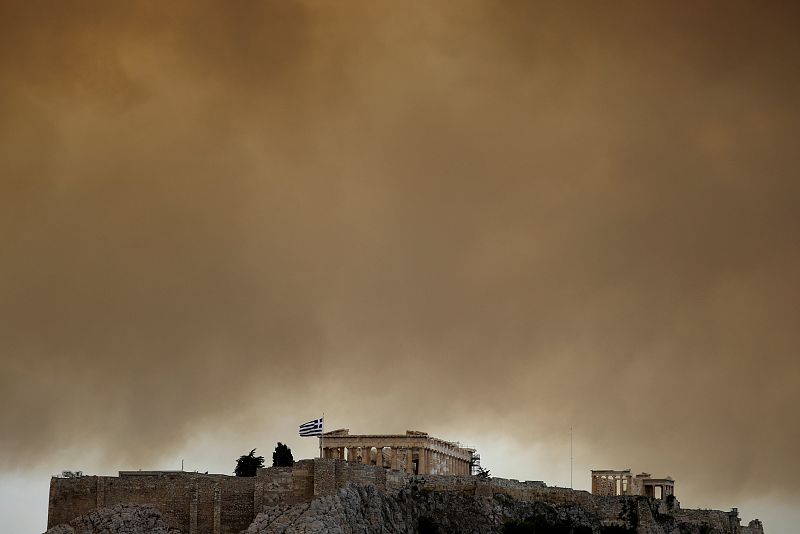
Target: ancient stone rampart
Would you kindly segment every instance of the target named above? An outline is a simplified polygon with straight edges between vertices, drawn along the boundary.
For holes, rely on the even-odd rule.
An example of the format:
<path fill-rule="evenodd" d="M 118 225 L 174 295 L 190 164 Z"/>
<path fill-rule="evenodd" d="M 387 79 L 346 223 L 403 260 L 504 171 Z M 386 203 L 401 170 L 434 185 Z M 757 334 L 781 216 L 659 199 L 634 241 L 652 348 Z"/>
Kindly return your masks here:
<path fill-rule="evenodd" d="M 159 509 L 168 525 L 184 532 L 205 533 L 239 532 L 248 526 L 257 512 L 254 499 L 254 478 L 247 478 L 179 472 L 170 473 L 131 475 L 117 477 L 91 476 L 64 479 L 56 478 L 51 479 L 48 515 L 48 528 L 71 520 L 99 508 L 110 507 L 117 504 L 150 504 Z"/>
<path fill-rule="evenodd" d="M 649 503 L 658 515 L 661 502 L 642 498 L 593 496 L 589 492 L 546 486 L 543 482 L 500 479 L 484 479 L 467 475 L 410 475 L 400 471 L 339 460 L 316 459 L 297 461 L 293 467 L 260 469 L 255 477 L 237 477 L 224 475 L 181 472 L 121 472 L 119 477 L 91 476 L 51 479 L 48 520 L 48 529 L 99 509 L 125 503 L 154 505 L 160 511 L 166 524 L 186 534 L 235 534 L 247 529 L 258 513 L 270 507 L 299 505 L 323 497 L 334 497 L 340 489 L 353 485 L 372 488 L 389 497 L 410 491 L 462 496 L 464 498 L 505 496 L 520 502 L 539 502 L 554 506 L 574 506 L 603 519 L 604 524 L 611 526 L 632 513 L 631 507 Z M 718 532 L 741 534 L 762 534 L 760 523 L 740 528 L 738 513 L 707 510 L 675 510 L 670 511 L 679 522 L 716 525 Z"/>
<path fill-rule="evenodd" d="M 151 504 L 158 508 L 169 525 L 189 534 L 212 534 L 237 533 L 245 529 L 263 507 L 308 502 L 317 497 L 331 496 L 349 483 L 373 486 L 381 492 L 394 493 L 413 483 L 430 491 L 458 492 L 468 495 L 491 495 L 501 493 L 517 498 L 534 498 L 532 490 L 546 488 L 543 482 L 521 482 L 496 478 L 486 480 L 467 475 L 410 475 L 403 472 L 358 463 L 327 459 L 297 461 L 293 467 L 260 469 L 256 477 L 243 477 L 183 472 L 121 472 L 119 477 L 85 476 L 74 478 L 52 478 L 50 489 L 48 527 L 64 523 L 97 509 L 122 503 Z"/>

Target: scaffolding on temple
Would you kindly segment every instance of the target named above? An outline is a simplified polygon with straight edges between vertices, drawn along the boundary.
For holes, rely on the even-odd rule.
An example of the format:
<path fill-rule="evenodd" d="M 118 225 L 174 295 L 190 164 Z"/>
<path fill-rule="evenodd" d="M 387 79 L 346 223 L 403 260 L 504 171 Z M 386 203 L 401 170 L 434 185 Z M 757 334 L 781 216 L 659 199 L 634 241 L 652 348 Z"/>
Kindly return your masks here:
<path fill-rule="evenodd" d="M 473 451 L 472 458 L 470 462 L 470 475 L 478 475 L 481 471 L 481 467 L 480 462 L 481 458 L 479 453 Z"/>

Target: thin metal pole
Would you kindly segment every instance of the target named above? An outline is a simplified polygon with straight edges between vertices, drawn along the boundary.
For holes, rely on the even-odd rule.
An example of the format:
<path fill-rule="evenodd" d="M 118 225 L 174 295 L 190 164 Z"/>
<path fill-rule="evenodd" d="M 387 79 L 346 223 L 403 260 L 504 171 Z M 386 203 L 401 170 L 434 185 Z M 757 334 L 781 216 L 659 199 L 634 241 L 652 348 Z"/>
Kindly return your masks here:
<path fill-rule="evenodd" d="M 573 489 L 573 428 L 571 425 L 570 430 L 570 488 Z"/>

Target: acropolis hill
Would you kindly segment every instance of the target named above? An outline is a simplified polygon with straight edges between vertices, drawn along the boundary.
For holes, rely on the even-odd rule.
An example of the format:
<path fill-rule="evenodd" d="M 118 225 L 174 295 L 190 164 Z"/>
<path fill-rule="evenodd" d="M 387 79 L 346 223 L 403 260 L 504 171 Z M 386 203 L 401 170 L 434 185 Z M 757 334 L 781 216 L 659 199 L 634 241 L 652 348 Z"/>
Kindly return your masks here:
<path fill-rule="evenodd" d="M 543 482 L 487 478 L 471 474 L 466 456 L 476 451 L 417 431 L 404 434 L 351 436 L 346 430 L 325 434 L 323 458 L 296 461 L 292 467 L 260 468 L 254 478 L 178 471 L 122 471 L 118 477 L 84 476 L 51 479 L 48 516 L 48 534 L 73 534 L 154 532 L 168 534 L 367 533 L 492 533 L 513 532 L 603 534 L 608 533 L 665 534 L 764 534 L 757 519 L 742 527 L 737 510 L 727 511 L 682 509 L 670 488 L 659 498 L 632 492 L 637 484 L 644 489 L 646 476 L 635 482 L 629 471 L 593 471 L 593 486 L 603 487 L 600 494 L 548 486 Z"/>

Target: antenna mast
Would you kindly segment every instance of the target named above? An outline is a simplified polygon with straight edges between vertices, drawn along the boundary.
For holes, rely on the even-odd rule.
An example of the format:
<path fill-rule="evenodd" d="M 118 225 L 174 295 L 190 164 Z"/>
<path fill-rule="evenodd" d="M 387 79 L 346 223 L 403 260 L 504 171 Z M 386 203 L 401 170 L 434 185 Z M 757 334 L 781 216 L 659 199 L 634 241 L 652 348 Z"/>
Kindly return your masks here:
<path fill-rule="evenodd" d="M 573 428 L 571 425 L 570 430 L 570 488 L 573 489 Z"/>

